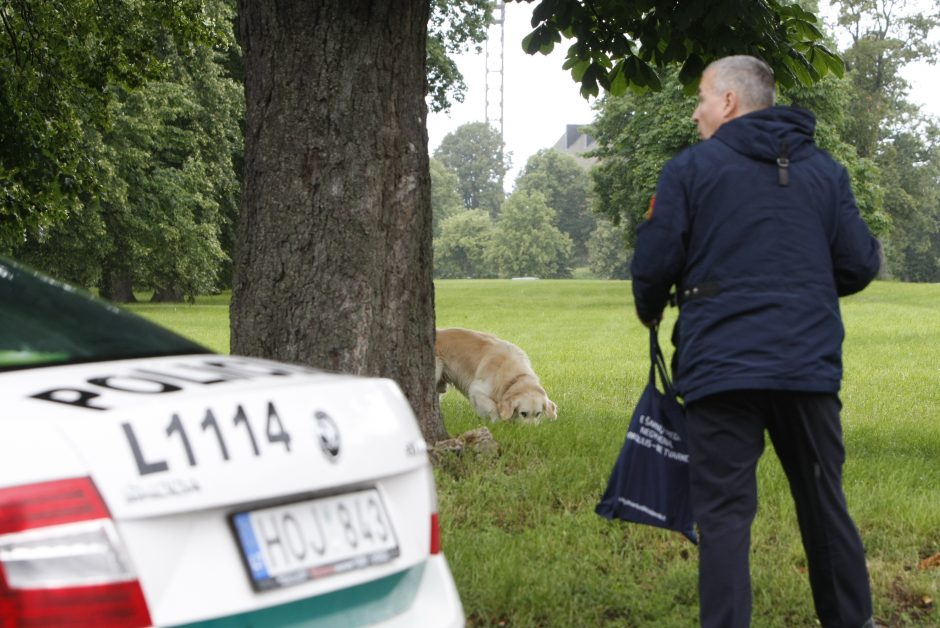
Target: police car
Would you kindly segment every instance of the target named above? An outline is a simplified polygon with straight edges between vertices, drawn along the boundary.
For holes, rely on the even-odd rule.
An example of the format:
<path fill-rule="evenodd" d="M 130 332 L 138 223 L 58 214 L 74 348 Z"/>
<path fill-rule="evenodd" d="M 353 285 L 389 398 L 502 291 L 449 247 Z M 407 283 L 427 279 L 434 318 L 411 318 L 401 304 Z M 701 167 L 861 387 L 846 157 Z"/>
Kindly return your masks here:
<path fill-rule="evenodd" d="M 143 626 L 463 626 L 461 603 L 441 547 L 434 485 L 425 445 L 410 406 L 394 382 L 325 373 L 277 362 L 216 354 L 151 323 L 6 259 L 0 259 L 0 626 L 93 626 L 97 628 Z"/>

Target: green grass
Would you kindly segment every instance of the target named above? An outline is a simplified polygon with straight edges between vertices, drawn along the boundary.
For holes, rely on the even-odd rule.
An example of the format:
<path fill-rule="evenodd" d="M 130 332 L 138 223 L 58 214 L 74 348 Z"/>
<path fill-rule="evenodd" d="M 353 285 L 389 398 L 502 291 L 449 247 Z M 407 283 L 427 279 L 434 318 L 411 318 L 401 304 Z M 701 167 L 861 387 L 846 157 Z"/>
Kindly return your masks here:
<path fill-rule="evenodd" d="M 229 353 L 229 306 L 232 293 L 226 292 L 220 295 L 199 297 L 194 304 L 164 303 L 141 303 L 126 305 L 126 308 L 172 330 L 219 353 Z"/>
<path fill-rule="evenodd" d="M 628 281 L 441 281 L 436 284 L 438 327 L 459 326 L 490 331 L 525 348 L 559 412 L 559 420 L 534 426 L 515 423 L 488 424 L 474 415 L 465 399 L 452 390 L 441 399 L 446 426 L 453 435 L 487 424 L 501 446 L 499 457 L 449 456 L 436 469 L 444 545 L 471 626 L 551 627 L 586 626 L 693 626 L 697 624 L 697 572 L 695 548 L 680 535 L 640 525 L 605 521 L 593 511 L 623 440 L 629 416 L 648 375 L 647 332 L 635 320 Z M 918 562 L 940 550 L 940 286 L 880 282 L 841 303 L 846 326 L 843 428 L 847 452 L 844 474 L 848 502 L 867 548 L 877 619 L 885 626 L 940 626 L 940 569 L 918 570 Z M 816 626 L 802 549 L 786 481 L 770 446 L 759 467 L 760 507 L 753 529 L 754 627 Z M 136 305 L 135 310 L 222 352 L 229 346 L 225 295 L 190 306 Z M 670 330 L 675 313 L 669 311 L 663 329 Z"/>

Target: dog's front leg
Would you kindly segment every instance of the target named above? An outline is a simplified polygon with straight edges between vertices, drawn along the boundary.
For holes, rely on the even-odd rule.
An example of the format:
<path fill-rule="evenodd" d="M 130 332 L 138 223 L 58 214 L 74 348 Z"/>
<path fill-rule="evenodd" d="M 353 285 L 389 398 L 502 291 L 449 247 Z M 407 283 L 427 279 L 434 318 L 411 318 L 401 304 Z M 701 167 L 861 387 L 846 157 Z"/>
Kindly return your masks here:
<path fill-rule="evenodd" d="M 499 419 L 499 414 L 496 405 L 489 395 L 487 391 L 473 383 L 468 390 L 468 398 L 475 411 L 478 416 L 495 421 Z"/>

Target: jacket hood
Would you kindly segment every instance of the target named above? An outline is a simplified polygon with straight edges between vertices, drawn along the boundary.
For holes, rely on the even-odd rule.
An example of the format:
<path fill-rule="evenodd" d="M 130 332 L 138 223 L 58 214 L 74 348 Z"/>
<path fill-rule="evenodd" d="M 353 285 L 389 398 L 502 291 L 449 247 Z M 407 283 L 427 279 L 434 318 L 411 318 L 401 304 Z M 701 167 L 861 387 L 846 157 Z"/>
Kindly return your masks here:
<path fill-rule="evenodd" d="M 774 106 L 746 114 L 723 124 L 715 133 L 714 138 L 724 143 L 734 150 L 750 158 L 773 162 L 781 155 L 795 161 L 812 154 L 814 145 L 815 117 L 810 111 L 795 107 Z"/>

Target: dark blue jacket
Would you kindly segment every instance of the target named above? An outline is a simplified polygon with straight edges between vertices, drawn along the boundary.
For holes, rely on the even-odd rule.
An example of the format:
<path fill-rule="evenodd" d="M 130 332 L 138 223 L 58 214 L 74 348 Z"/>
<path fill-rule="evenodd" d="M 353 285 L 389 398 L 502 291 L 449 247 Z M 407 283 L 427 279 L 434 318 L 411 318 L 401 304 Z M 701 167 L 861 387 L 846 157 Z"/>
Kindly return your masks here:
<path fill-rule="evenodd" d="M 666 164 L 659 179 L 652 216 L 639 226 L 632 270 L 634 296 L 638 315 L 644 320 L 655 320 L 665 308 L 671 287 L 675 284 L 680 301 L 676 388 L 688 402 L 725 390 L 766 389 L 837 393 L 842 377 L 841 347 L 844 334 L 837 297 L 861 291 L 878 273 L 881 248 L 859 215 L 846 170 L 814 144 L 815 117 L 799 108 L 773 107 L 748 114 L 723 124 L 712 138 L 687 149 Z M 787 168 L 777 165 L 782 153 L 790 160 Z M 789 182 L 781 186 L 781 175 Z"/>

